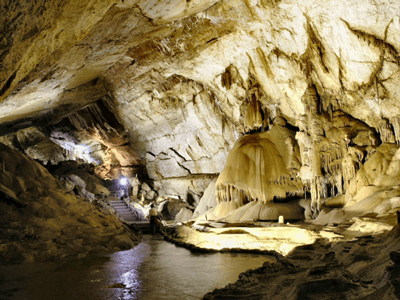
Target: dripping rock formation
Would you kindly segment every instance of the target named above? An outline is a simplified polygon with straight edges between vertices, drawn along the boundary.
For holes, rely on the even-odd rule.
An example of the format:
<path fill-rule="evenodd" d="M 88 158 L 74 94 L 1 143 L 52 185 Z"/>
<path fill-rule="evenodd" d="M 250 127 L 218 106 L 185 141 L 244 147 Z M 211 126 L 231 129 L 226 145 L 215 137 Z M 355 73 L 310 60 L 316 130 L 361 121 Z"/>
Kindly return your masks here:
<path fill-rule="evenodd" d="M 0 182 L 1 227 L 0 264 L 51 259 L 105 250 L 124 249 L 133 246 L 138 236 L 108 214 L 107 202 L 113 197 L 122 198 L 142 220 L 150 203 L 157 203 L 159 212 L 165 219 L 175 220 L 177 238 L 191 234 L 195 245 L 207 231 L 223 239 L 217 226 L 236 227 L 230 232 L 242 232 L 241 226 L 257 226 L 265 229 L 266 225 L 288 227 L 291 232 L 316 229 L 320 237 L 332 242 L 364 235 L 382 234 L 397 225 L 396 211 L 400 209 L 400 1 L 318 0 L 190 0 L 156 1 L 152 0 L 38 1 L 7 1 L 0 4 Z M 356 283 L 348 279 L 336 283 L 350 290 Z M 317 240 L 315 231 L 306 242 L 312 244 Z M 129 184 L 117 184 L 120 178 L 128 179 Z M 74 240 L 76 247 L 69 248 L 69 240 Z M 255 240 L 259 235 L 246 230 Z M 366 296 L 372 289 L 362 290 Z M 262 272 L 273 267 L 265 266 Z"/>

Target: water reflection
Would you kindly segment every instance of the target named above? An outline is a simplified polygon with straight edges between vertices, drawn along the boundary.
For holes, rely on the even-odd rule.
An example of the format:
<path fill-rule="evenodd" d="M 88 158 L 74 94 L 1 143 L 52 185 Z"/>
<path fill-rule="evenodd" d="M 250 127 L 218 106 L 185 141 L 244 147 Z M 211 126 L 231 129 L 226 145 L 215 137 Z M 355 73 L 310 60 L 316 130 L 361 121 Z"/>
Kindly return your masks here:
<path fill-rule="evenodd" d="M 222 287 L 231 282 L 236 281 L 240 272 L 261 266 L 263 262 L 271 258 L 262 255 L 219 253 L 209 254 L 194 254 L 187 250 L 166 242 L 159 236 L 145 236 L 142 243 L 133 249 L 119 252 L 99 257 L 93 257 L 63 264 L 49 263 L 18 266 L 0 267 L 0 300 L 19 299 L 43 300 L 58 299 L 74 299 L 97 300 L 122 299 L 126 300 L 141 299 L 199 299 L 206 293 L 217 287 Z"/>

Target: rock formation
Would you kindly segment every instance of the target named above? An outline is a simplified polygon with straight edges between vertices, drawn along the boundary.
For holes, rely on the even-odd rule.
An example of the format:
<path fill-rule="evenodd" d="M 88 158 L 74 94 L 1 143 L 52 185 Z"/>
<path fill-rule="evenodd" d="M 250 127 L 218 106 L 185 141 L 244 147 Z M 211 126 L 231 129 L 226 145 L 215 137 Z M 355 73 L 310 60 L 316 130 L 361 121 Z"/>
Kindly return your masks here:
<path fill-rule="evenodd" d="M 70 210 L 53 206 L 53 201 L 79 206 L 77 198 L 58 190 L 58 184 L 87 198 L 108 193 L 99 187 L 99 179 L 129 178 L 137 203 L 159 202 L 162 213 L 180 221 L 188 218 L 193 210 L 194 227 L 213 220 L 227 223 L 275 220 L 282 214 L 287 219 L 303 219 L 318 226 L 348 226 L 352 232 L 373 234 L 373 222 L 381 222 L 377 231 L 391 229 L 396 223 L 395 214 L 399 207 L 400 81 L 400 1 L 323 0 L 230 0 L 171 0 L 49 1 L 32 1 L 13 1 L 0 4 L 0 96 L 0 142 L 58 172 L 60 182 L 23 155 L 20 160 L 27 163 L 26 178 L 15 162 L 16 152 L 5 151 L 6 170 L 1 174 L 0 190 L 5 200 L 0 202 L 8 222 L 4 231 L 21 226 L 19 219 L 35 216 L 30 222 L 42 230 L 58 215 L 63 221 L 54 227 L 60 229 L 72 213 L 88 212 L 89 220 L 79 214 L 78 222 L 94 227 L 103 218 L 84 208 Z M 52 241 L 44 248 L 62 255 Z M 4 232 L 10 250 L 14 236 Z M 336 283 L 347 288 L 355 283 L 349 281 Z M 65 170 L 72 160 L 78 164 L 72 169 Z M 19 230 L 16 239 L 26 239 L 24 235 Z M 81 172 L 89 163 L 92 172 Z M 117 225 L 108 220 L 114 230 L 119 230 Z M 57 240 L 55 232 L 46 235 Z M 42 191 L 48 181 L 49 191 Z M 15 158 L 8 162 L 9 154 Z"/>
<path fill-rule="evenodd" d="M 0 213 L 1 217 L 0 232 L 0 265 L 8 264 L 81 257 L 91 253 L 128 249 L 135 245 L 139 238 L 135 233 L 129 231 L 116 221 L 115 216 L 105 214 L 98 209 L 92 201 L 94 199 L 85 199 L 63 189 L 64 185 L 52 176 L 44 167 L 20 153 L 0 144 L 0 160 L 6 163 L 0 173 Z"/>
<path fill-rule="evenodd" d="M 265 262 L 262 267 L 253 270 L 249 270 L 240 274 L 238 280 L 222 289 L 217 289 L 205 295 L 203 299 L 226 299 L 239 297 L 245 299 L 372 299 L 376 298 L 389 299 L 396 299 L 399 295 L 399 245 L 398 240 L 399 228 L 398 226 L 389 233 L 377 240 L 366 237 L 359 240 L 330 245 L 321 239 L 312 245 L 299 247 L 286 257 L 277 256 L 275 262 Z"/>
<path fill-rule="evenodd" d="M 228 152 L 241 133 L 264 129 L 284 117 L 296 133 L 303 163 L 300 177 L 313 198 L 316 213 L 320 208 L 319 195 L 324 195 L 327 187 L 336 194 L 344 193 L 351 177 L 363 161 L 350 160 L 347 153 L 349 147 L 398 142 L 399 137 L 398 96 L 399 7 L 397 3 L 373 3 L 361 4 L 357 1 L 294 2 L 290 1 L 226 1 L 186 2 L 177 0 L 164 4 L 151 1 L 69 2 L 2 4 L 1 9 L 3 38 L 1 42 L 0 90 L 0 128 L 3 135 L 32 126 L 64 149 L 57 147 L 44 138 L 24 151 L 33 158 L 54 163 L 69 155 L 97 162 L 101 177 L 130 172 L 137 163 L 145 166 L 148 175 L 165 195 L 177 195 L 186 200 L 188 193 L 200 196 L 212 178 L 222 170 Z M 333 125 L 339 111 L 355 121 L 338 126 Z M 358 133 L 347 129 L 355 123 L 363 124 Z M 94 103 L 108 103 L 109 113 Z M 320 161 L 307 162 L 309 157 L 322 156 Z M 121 137 L 117 141 L 112 135 Z"/>

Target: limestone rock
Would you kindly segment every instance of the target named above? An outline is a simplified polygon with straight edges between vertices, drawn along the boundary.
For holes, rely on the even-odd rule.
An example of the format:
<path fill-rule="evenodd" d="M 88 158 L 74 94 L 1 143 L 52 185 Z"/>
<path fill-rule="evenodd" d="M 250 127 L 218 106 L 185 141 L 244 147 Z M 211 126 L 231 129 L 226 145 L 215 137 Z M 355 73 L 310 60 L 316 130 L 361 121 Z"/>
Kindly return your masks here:
<path fill-rule="evenodd" d="M 392 231 L 379 237 L 355 240 L 338 243 L 316 242 L 310 245 L 299 246 L 285 257 L 277 257 L 276 262 L 265 262 L 262 267 L 241 273 L 236 283 L 230 284 L 226 287 L 209 293 L 202 299 L 218 299 L 235 297 L 239 294 L 246 298 L 263 298 L 278 299 L 288 297 L 288 291 L 295 297 L 300 299 L 315 298 L 323 299 L 327 297 L 338 299 L 352 299 L 382 297 L 389 299 L 396 299 L 396 289 L 392 287 L 398 284 L 391 285 L 398 280 L 398 259 L 399 255 L 398 236 L 399 227 L 397 225 Z M 391 286 L 389 288 L 378 289 L 376 284 L 384 286 Z M 285 290 L 280 287 L 285 283 L 288 285 Z"/>
<path fill-rule="evenodd" d="M 67 192 L 69 192 L 73 191 L 75 187 L 75 183 L 74 183 L 70 180 L 67 179 L 69 178 L 62 178 L 59 183 L 61 188 Z"/>
<path fill-rule="evenodd" d="M 142 183 L 141 188 L 143 190 L 147 193 L 149 193 L 151 190 L 152 192 L 152 190 L 147 183 L 143 182 L 145 183 Z"/>
<path fill-rule="evenodd" d="M 187 208 L 183 207 L 182 207 L 178 214 L 175 217 L 174 223 L 177 224 L 175 223 L 181 222 L 185 222 L 191 219 L 193 214 L 193 212 Z"/>
<path fill-rule="evenodd" d="M 79 197 L 67 193 L 59 187 L 59 181 L 50 175 L 48 171 L 38 163 L 18 152 L 0 144 L 0 160 L 7 161 L 6 168 L 0 172 L 0 211 L 2 221 L 0 225 L 0 245 L 0 264 L 9 264 L 58 259 L 68 257 L 81 257 L 100 247 L 102 251 L 125 249 L 134 245 L 138 238 L 134 233 L 129 233 L 117 222 L 113 216 L 104 214 L 95 206 Z M 76 176 L 70 175 L 81 191 L 86 191 L 85 198 L 94 197 L 81 187 L 86 184 Z"/>
<path fill-rule="evenodd" d="M 152 181 L 159 197 L 174 196 L 197 203 L 212 178 L 222 173 L 230 150 L 244 136 L 267 135 L 278 155 L 272 155 L 271 164 L 276 170 L 267 172 L 281 178 L 266 177 L 268 189 L 251 186 L 251 182 L 227 181 L 219 198 L 248 195 L 265 202 L 277 197 L 288 198 L 298 191 L 311 197 L 311 215 L 314 219 L 323 209 L 323 198 L 345 195 L 348 202 L 364 185 L 391 186 L 396 182 L 395 161 L 386 175 L 393 151 L 383 148 L 390 148 L 400 141 L 399 63 L 400 39 L 398 34 L 400 5 L 398 1 L 364 2 L 358 0 L 294 1 L 186 1 L 176 0 L 165 3 L 154 1 L 52 1 L 39 0 L 32 3 L 10 3 L 0 7 L 0 29 L 4 33 L 0 45 L 0 140 L 46 164 L 72 159 L 96 165 L 96 173 L 100 178 L 115 179 L 122 175 Z M 32 183 L 13 178 L 17 190 L 23 194 Z M 219 206 L 224 214 L 236 205 L 224 204 Z M 92 193 L 107 193 L 98 186 L 87 189 Z M 151 191 L 145 191 L 148 198 L 154 198 Z"/>
<path fill-rule="evenodd" d="M 199 202 L 194 212 L 193 213 L 193 217 L 194 219 L 205 213 L 209 210 L 213 208 L 217 205 L 216 196 L 216 189 L 215 187 L 216 181 L 212 181 L 204 192 L 204 193 Z"/>

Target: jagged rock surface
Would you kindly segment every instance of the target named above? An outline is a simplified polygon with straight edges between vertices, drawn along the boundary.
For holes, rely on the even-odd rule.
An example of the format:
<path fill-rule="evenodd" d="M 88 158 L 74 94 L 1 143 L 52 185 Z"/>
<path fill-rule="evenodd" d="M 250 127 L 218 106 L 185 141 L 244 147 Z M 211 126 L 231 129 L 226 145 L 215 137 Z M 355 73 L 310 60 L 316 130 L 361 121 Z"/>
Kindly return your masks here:
<path fill-rule="evenodd" d="M 399 295 L 399 227 L 397 226 L 390 232 L 375 238 L 367 237 L 350 242 L 328 243 L 320 240 L 313 244 L 296 248 L 285 258 L 277 255 L 277 261 L 273 263 L 267 262 L 260 268 L 241 273 L 238 280 L 222 289 L 217 289 L 205 295 L 203 299 L 211 300 L 237 298 L 244 299 L 373 299 L 397 299 Z"/>
<path fill-rule="evenodd" d="M 0 131 L 4 133 L 36 124 L 47 126 L 51 121 L 101 99 L 111 102 L 112 111 L 125 129 L 133 150 L 137 152 L 139 161 L 146 165 L 149 176 L 163 186 L 171 186 L 171 179 L 207 174 L 217 174 L 221 171 L 229 149 L 241 133 L 265 128 L 282 117 L 291 125 L 300 127 L 297 137 L 302 157 L 302 179 L 314 198 L 313 206 L 319 209 L 318 194 L 325 193 L 321 182 L 326 181 L 335 194 L 343 193 L 349 180 L 364 162 L 359 153 L 377 142 L 392 143 L 399 140 L 400 121 L 398 117 L 400 110 L 398 95 L 400 38 L 398 34 L 400 13 L 399 2 L 321 1 L 189 1 L 174 0 L 167 3 L 152 1 L 116 1 L 61 1 L 25 3 L 16 2 L 0 5 L 2 30 L 5 34 L 0 42 Z M 27 153 L 41 160 L 41 152 L 62 153 L 42 143 L 31 147 Z M 335 125 L 339 110 L 351 119 L 346 122 L 363 124 L 356 131 L 347 129 L 347 123 Z M 307 151 L 311 156 L 321 152 L 323 160 L 306 165 Z M 178 192 L 185 199 L 186 188 L 174 187 Z M 338 177 L 343 164 L 344 187 Z M 111 145 L 113 151 L 124 146 L 123 142 Z M 103 174 L 111 173 L 108 165 Z M 329 175 L 321 177 L 321 169 Z"/>
<path fill-rule="evenodd" d="M 139 238 L 132 232 L 128 231 L 118 223 L 113 215 L 107 215 L 102 212 L 93 204 L 81 197 L 66 193 L 60 186 L 58 180 L 51 176 L 47 170 L 36 162 L 20 153 L 0 144 L 0 161 L 5 161 L 5 170 L 0 169 L 0 214 L 1 218 L 0 227 L 0 264 L 7 264 L 81 257 L 91 253 L 105 252 L 131 248 L 136 244 Z"/>

